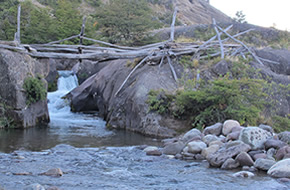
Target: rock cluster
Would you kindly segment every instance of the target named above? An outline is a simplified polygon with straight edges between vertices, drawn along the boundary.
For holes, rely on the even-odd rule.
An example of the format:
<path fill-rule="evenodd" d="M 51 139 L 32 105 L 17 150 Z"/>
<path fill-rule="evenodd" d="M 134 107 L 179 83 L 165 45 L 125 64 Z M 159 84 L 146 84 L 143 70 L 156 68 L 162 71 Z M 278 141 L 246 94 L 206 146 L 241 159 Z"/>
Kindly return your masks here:
<path fill-rule="evenodd" d="M 289 136 L 284 134 L 289 134 L 289 132 L 284 132 L 277 135 L 275 134 L 270 126 L 262 125 L 258 127 L 244 127 L 240 126 L 239 122 L 234 120 L 228 120 L 223 123 L 218 123 L 214 125 L 206 127 L 202 132 L 196 129 L 191 130 L 178 138 L 164 140 L 165 147 L 163 149 L 163 154 L 172 155 L 179 159 L 188 160 L 207 160 L 210 166 L 215 167 L 219 167 L 222 169 L 235 169 L 239 167 L 246 171 L 236 173 L 232 176 L 239 177 L 252 177 L 255 171 L 259 170 L 266 171 L 270 176 L 280 178 L 290 178 L 290 153 Z"/>

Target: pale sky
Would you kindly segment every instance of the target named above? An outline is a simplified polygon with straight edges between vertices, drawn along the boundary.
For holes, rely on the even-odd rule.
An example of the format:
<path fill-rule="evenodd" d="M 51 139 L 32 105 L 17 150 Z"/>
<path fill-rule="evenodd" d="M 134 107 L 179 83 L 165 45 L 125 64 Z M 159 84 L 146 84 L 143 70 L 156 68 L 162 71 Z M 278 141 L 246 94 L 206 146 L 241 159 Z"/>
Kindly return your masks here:
<path fill-rule="evenodd" d="M 248 23 L 266 27 L 270 27 L 275 25 L 275 27 L 281 30 L 286 30 L 290 31 L 290 0 L 210 0 L 210 4 L 212 5 L 226 14 L 231 17 L 234 17 L 237 11 L 242 11 L 246 16 L 246 20 Z"/>

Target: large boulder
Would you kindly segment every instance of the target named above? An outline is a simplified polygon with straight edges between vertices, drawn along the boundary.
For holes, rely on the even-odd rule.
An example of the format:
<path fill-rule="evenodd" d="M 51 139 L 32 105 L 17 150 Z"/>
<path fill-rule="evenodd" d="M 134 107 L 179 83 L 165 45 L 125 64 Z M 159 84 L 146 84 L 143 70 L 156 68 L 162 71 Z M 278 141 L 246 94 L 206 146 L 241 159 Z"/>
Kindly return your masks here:
<path fill-rule="evenodd" d="M 179 141 L 177 142 L 171 143 L 166 145 L 163 150 L 163 153 L 169 155 L 175 155 L 181 153 L 181 152 L 185 146 L 185 144 L 183 142 Z"/>
<path fill-rule="evenodd" d="M 235 127 L 240 126 L 240 123 L 238 121 L 232 120 L 226 120 L 223 124 L 222 132 L 225 136 L 229 134 L 230 132 L 231 134 L 232 129 Z"/>
<path fill-rule="evenodd" d="M 290 178 L 290 159 L 284 159 L 286 160 L 282 160 L 273 165 L 268 171 L 267 174 L 273 177 L 282 178 Z"/>
<path fill-rule="evenodd" d="M 242 152 L 248 152 L 251 148 L 250 146 L 242 142 L 238 141 L 234 142 L 232 142 L 227 144 L 222 147 L 216 152 L 210 155 L 209 155 L 207 159 L 211 166 L 218 167 L 220 167 L 227 159 L 235 157 L 237 155 Z"/>
<path fill-rule="evenodd" d="M 25 92 L 23 88 L 24 80 L 28 77 L 47 76 L 49 69 L 49 65 L 40 63 L 30 57 L 30 56 L 23 54 L 2 49 L 0 49 L 0 99 L 1 103 L 5 104 L 6 109 L 4 114 L 13 120 L 14 127 L 19 128 L 33 127 L 41 123 L 49 123 L 49 117 L 47 103 L 46 99 L 29 105 L 26 104 L 26 96 Z M 46 82 L 43 78 L 43 81 L 46 85 Z"/>
<path fill-rule="evenodd" d="M 187 144 L 188 148 L 188 152 L 194 154 L 202 153 L 200 152 L 208 146 L 204 143 L 205 142 L 200 141 L 193 141 Z"/>
<path fill-rule="evenodd" d="M 252 166 L 254 165 L 254 161 L 252 159 L 250 155 L 245 152 L 240 152 L 242 153 L 238 154 L 235 160 L 241 165 L 239 166 Z"/>
<path fill-rule="evenodd" d="M 221 167 L 221 169 L 230 170 L 230 169 L 234 169 L 238 167 L 239 167 L 239 162 L 238 162 L 232 158 L 230 158 L 226 160 Z"/>
<path fill-rule="evenodd" d="M 269 133 L 269 132 L 257 127 L 247 127 L 242 130 L 240 136 L 239 135 L 239 140 L 251 146 L 252 150 L 255 150 L 264 148 L 264 143 L 273 136 L 271 135 L 273 134 Z"/>
<path fill-rule="evenodd" d="M 186 142 L 194 140 L 199 140 L 201 139 L 201 135 L 202 135 L 200 131 L 197 129 L 191 129 L 191 130 L 187 132 L 182 136 L 181 140 L 186 143 Z"/>
<path fill-rule="evenodd" d="M 271 148 L 273 148 L 278 149 L 283 147 L 287 145 L 285 142 L 279 140 L 273 139 L 269 139 L 265 142 L 264 146 L 265 144 L 265 149 L 267 150 Z"/>
<path fill-rule="evenodd" d="M 188 130 L 189 125 L 183 121 L 161 115 L 156 112 L 150 112 L 148 104 L 146 102 L 148 98 L 147 96 L 150 90 L 164 89 L 168 91 L 173 91 L 178 87 L 172 76 L 169 64 L 164 64 L 159 73 L 159 68 L 157 67 L 146 64 L 142 67 L 138 69 L 133 73 L 119 93 L 117 95 L 116 93 L 132 69 L 128 64 L 129 62 L 133 62 L 133 60 L 123 60 L 119 60 L 107 61 L 105 66 L 97 73 L 85 81 L 78 87 L 73 90 L 67 97 L 71 99 L 71 106 L 74 111 L 99 111 L 100 116 L 106 120 L 109 127 L 114 128 L 125 129 L 151 136 L 168 137 L 172 137 L 176 135 L 178 131 L 183 131 Z M 182 71 L 175 65 L 177 74 L 178 74 Z"/>

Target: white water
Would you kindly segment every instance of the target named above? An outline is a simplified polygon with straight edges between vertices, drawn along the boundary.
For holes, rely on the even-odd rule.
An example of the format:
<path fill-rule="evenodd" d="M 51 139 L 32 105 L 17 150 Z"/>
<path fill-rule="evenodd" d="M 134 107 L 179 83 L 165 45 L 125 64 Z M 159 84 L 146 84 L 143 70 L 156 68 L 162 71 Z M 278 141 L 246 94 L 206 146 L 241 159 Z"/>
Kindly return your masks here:
<path fill-rule="evenodd" d="M 113 133 L 105 129 L 105 121 L 93 115 L 78 113 L 72 113 L 70 110 L 69 101 L 63 98 L 66 94 L 78 86 L 78 81 L 76 76 L 70 71 L 59 71 L 58 90 L 54 92 L 48 93 L 48 101 L 49 99 L 48 105 L 50 120 L 49 126 L 52 128 L 59 128 L 65 130 L 69 133 L 76 133 L 80 136 L 107 136 Z"/>

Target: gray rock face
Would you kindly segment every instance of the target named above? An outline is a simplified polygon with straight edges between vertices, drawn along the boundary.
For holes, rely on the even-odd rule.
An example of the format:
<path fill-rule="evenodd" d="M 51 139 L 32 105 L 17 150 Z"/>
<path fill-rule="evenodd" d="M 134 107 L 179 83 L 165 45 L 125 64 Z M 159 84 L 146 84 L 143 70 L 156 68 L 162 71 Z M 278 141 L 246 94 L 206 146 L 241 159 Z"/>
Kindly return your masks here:
<path fill-rule="evenodd" d="M 267 174 L 273 177 L 282 178 L 290 178 L 290 159 L 284 159 L 286 160 L 282 160 L 273 165 L 268 171 Z"/>
<path fill-rule="evenodd" d="M 235 142 L 224 146 L 225 147 L 220 148 L 217 152 L 208 156 L 208 159 L 207 159 L 211 166 L 218 167 L 220 167 L 227 159 L 232 158 L 242 152 L 248 152 L 251 148 L 250 146 L 242 142 Z"/>
<path fill-rule="evenodd" d="M 160 74 L 158 67 L 154 67 L 147 64 L 137 70 L 129 79 L 124 87 L 116 97 L 115 94 L 132 69 L 131 67 L 127 66 L 127 62 L 133 60 L 116 60 L 104 62 L 106 65 L 97 73 L 89 78 L 67 96 L 71 101 L 71 106 L 74 111 L 99 111 L 100 116 L 104 118 L 107 122 L 107 125 L 113 128 L 124 129 L 141 133 L 146 135 L 163 137 L 167 138 L 175 136 L 177 134 L 176 130 L 188 130 L 188 125 L 183 121 L 179 121 L 172 118 L 162 116 L 155 112 L 149 112 L 149 107 L 146 102 L 148 98 L 147 95 L 150 90 L 164 89 L 170 92 L 176 89 L 176 83 L 172 77 L 169 65 L 165 64 L 160 71 Z M 176 67 L 177 75 L 181 69 Z"/>
<path fill-rule="evenodd" d="M 272 137 L 271 133 L 268 132 L 264 130 L 257 127 L 248 127 L 244 129 L 241 132 L 240 137 L 239 135 L 239 140 L 251 146 L 252 150 L 255 150 L 264 148 L 264 144 L 268 139 Z"/>
<path fill-rule="evenodd" d="M 245 152 L 240 152 L 242 153 L 238 154 L 235 160 L 241 165 L 239 166 L 252 166 L 254 165 L 254 161 L 252 159 L 250 155 L 249 155 Z"/>
<path fill-rule="evenodd" d="M 208 146 L 204 143 L 205 142 L 200 141 L 193 141 L 187 144 L 188 148 L 188 152 L 194 154 L 202 153 L 200 152 Z"/>
<path fill-rule="evenodd" d="M 14 120 L 15 127 L 20 128 L 32 127 L 38 124 L 43 123 L 48 123 L 49 119 L 48 110 L 46 100 L 36 102 L 27 107 L 26 102 L 26 96 L 23 88 L 24 80 L 29 76 L 35 76 L 39 75 L 46 76 L 48 73 L 49 65 L 40 63 L 28 56 L 18 53 L 6 50 L 0 49 L 0 91 L 1 103 L 5 103 L 9 109 L 5 112 L 10 118 Z"/>
<path fill-rule="evenodd" d="M 203 132 L 204 135 L 212 134 L 213 135 L 219 136 L 221 134 L 222 130 L 222 123 L 217 123 L 211 126 L 206 127 Z"/>
<path fill-rule="evenodd" d="M 260 158 L 256 160 L 254 164 L 255 167 L 261 170 L 268 171 L 276 162 L 273 160 L 266 159 Z"/>
<path fill-rule="evenodd" d="M 230 158 L 226 160 L 221 167 L 221 169 L 230 170 L 230 169 L 234 169 L 238 167 L 239 167 L 239 163 L 232 158 Z"/>
<path fill-rule="evenodd" d="M 240 126 L 239 122 L 234 120 L 228 120 L 224 122 L 223 125 L 222 132 L 225 136 L 229 134 L 232 130 L 234 127 L 239 126 Z"/>
<path fill-rule="evenodd" d="M 290 131 L 284 131 L 286 132 L 279 133 L 278 136 L 280 140 L 288 144 L 290 144 Z"/>
<path fill-rule="evenodd" d="M 179 142 L 172 143 L 165 146 L 163 150 L 163 153 L 169 155 L 175 155 L 181 153 L 181 152 L 185 146 L 186 145 L 182 142 L 178 141 Z"/>
<path fill-rule="evenodd" d="M 267 150 L 271 148 L 273 148 L 278 149 L 283 147 L 287 145 L 285 142 L 278 140 L 273 139 L 269 139 L 265 142 L 264 146 L 265 144 L 265 149 Z"/>

